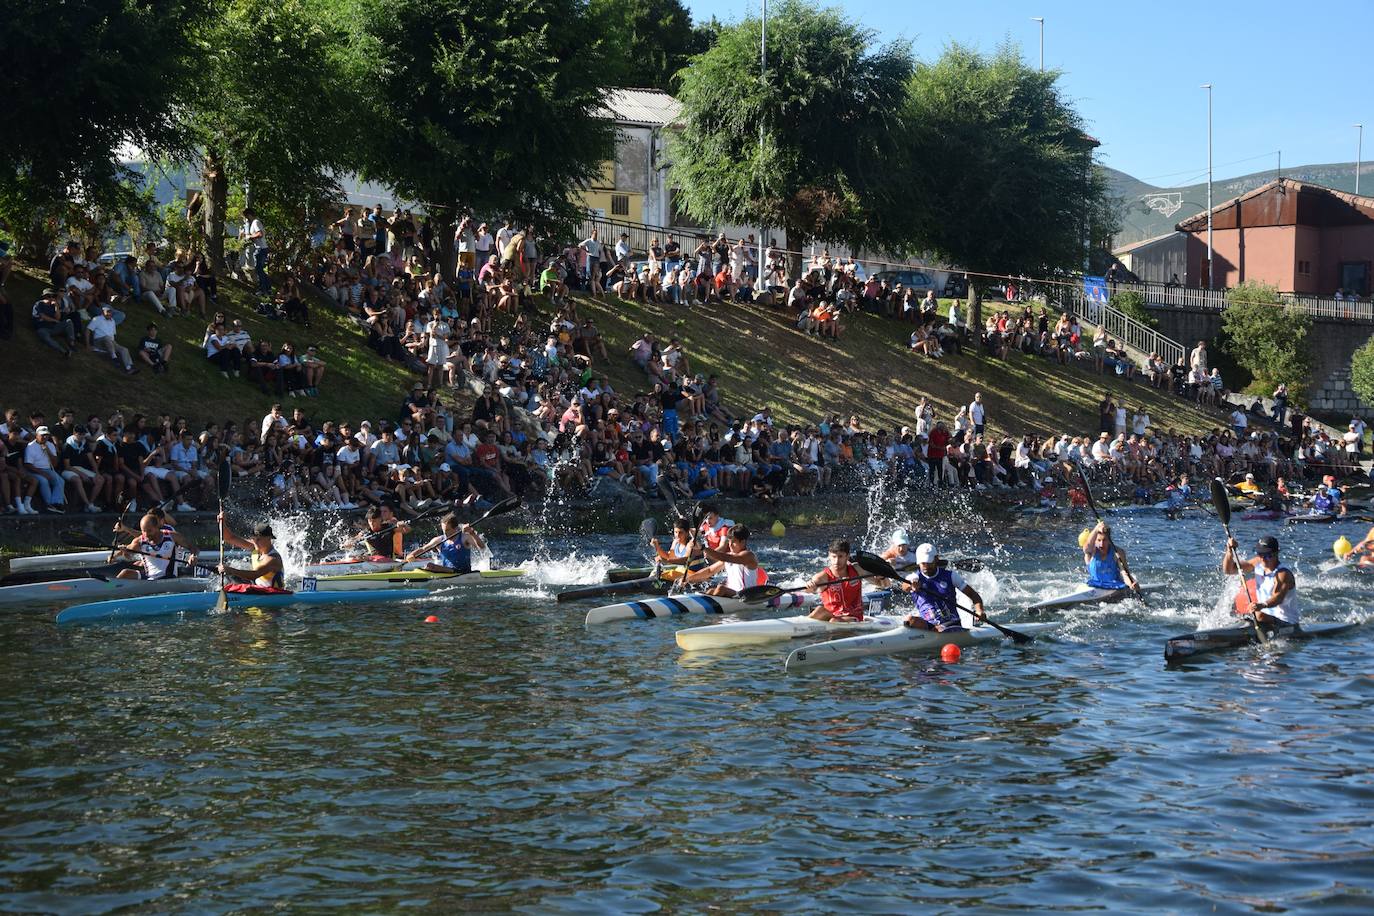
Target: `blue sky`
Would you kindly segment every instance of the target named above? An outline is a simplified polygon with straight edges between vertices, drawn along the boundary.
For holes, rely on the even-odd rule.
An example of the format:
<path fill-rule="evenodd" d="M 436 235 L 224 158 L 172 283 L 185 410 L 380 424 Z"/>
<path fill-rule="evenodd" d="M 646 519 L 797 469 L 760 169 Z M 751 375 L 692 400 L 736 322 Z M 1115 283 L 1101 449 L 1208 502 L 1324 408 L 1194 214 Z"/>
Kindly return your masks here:
<path fill-rule="evenodd" d="M 1355 161 L 1358 121 L 1366 124 L 1366 160 L 1374 158 L 1374 85 L 1361 43 L 1374 33 L 1374 0 L 1318 0 L 1300 5 L 1278 0 L 1162 0 L 1113 6 L 1063 0 L 968 0 L 950 3 L 920 3 L 898 0 L 843 0 L 835 5 L 885 38 L 910 39 L 918 59 L 934 59 L 951 40 L 989 51 L 1006 39 L 1018 44 L 1029 61 L 1038 63 L 1038 26 L 1030 17 L 1045 18 L 1045 66 L 1064 71 L 1061 84 L 1087 120 L 1089 132 L 1101 140 L 1100 161 L 1158 186 L 1184 185 L 1205 179 L 1207 97 L 1199 84 L 1214 84 L 1214 166 L 1217 179 L 1273 168 L 1278 149 L 1285 167 L 1311 163 Z M 731 21 L 758 14 L 758 0 L 683 0 L 695 18 Z"/>

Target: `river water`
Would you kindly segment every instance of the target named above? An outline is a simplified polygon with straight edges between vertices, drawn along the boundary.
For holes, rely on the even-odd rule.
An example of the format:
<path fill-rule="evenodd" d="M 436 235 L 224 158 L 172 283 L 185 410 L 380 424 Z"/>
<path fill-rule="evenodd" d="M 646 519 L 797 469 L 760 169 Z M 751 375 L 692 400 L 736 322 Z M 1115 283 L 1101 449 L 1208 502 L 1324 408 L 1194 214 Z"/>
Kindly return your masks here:
<path fill-rule="evenodd" d="M 1164 637 L 1225 620 L 1218 525 L 1200 511 L 1177 523 L 1143 515 L 1119 519 L 1118 535 L 1144 582 L 1167 586 L 1146 608 L 1130 604 L 1060 615 L 1068 626 L 1028 647 L 978 646 L 953 665 L 925 657 L 875 658 L 795 676 L 782 671 L 789 645 L 686 655 L 675 647 L 673 629 L 717 620 L 636 621 L 584 628 L 585 604 L 554 605 L 557 583 L 596 581 L 608 566 L 643 559 L 635 537 L 599 537 L 572 554 L 570 541 L 548 541 L 534 581 L 422 604 L 248 613 L 176 621 L 60 628 L 39 610 L 0 615 L 0 908 L 10 912 L 233 911 L 304 909 L 568 912 L 1067 910 L 1210 912 L 1374 911 L 1374 632 L 1225 653 L 1177 670 L 1162 664 Z M 1078 522 L 1019 524 L 998 544 L 984 530 L 952 546 L 989 555 L 991 570 L 973 575 L 995 618 L 1029 620 L 1016 609 L 1061 590 L 1079 576 Z M 1362 536 L 1353 524 L 1279 530 L 1314 620 L 1364 620 L 1370 579 L 1321 573 L 1336 535 Z M 831 531 L 800 529 L 758 547 L 776 582 L 816 568 Z M 495 539 L 507 566 L 530 556 L 530 538 Z M 1275 528 L 1258 521 L 1237 526 L 1243 542 Z"/>

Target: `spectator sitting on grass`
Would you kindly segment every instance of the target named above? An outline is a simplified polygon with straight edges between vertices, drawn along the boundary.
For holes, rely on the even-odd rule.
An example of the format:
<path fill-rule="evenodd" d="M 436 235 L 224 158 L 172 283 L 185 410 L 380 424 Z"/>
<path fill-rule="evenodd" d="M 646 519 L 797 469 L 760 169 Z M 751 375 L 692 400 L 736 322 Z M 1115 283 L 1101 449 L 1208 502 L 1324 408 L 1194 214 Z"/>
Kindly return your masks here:
<path fill-rule="evenodd" d="M 159 331 L 156 324 L 150 322 L 145 329 L 145 334 L 139 341 L 137 351 L 139 358 L 150 366 L 155 374 L 167 372 L 173 345 L 161 341 L 158 336 Z"/>
<path fill-rule="evenodd" d="M 76 323 L 70 315 L 64 314 L 61 295 L 56 289 L 47 288 L 31 310 L 33 326 L 39 339 L 48 346 L 60 352 L 65 356 L 70 356 L 76 342 Z M 65 346 L 61 341 L 65 338 Z"/>
<path fill-rule="evenodd" d="M 117 343 L 115 336 L 116 330 L 112 306 L 106 304 L 101 307 L 101 313 L 90 321 L 85 331 L 87 346 L 91 351 L 109 353 L 112 359 L 121 363 L 126 374 L 137 374 L 138 369 L 133 366 L 131 357 L 128 349 Z"/>

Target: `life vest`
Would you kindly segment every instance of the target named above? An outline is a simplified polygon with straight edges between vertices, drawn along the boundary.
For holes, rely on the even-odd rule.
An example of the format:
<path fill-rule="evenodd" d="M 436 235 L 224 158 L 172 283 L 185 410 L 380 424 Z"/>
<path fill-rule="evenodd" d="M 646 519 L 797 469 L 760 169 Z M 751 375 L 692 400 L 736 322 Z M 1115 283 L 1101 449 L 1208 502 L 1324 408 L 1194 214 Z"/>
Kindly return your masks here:
<path fill-rule="evenodd" d="M 1312 509 L 1318 513 L 1326 513 L 1335 508 L 1338 503 L 1331 495 L 1329 490 L 1319 488 L 1312 498 Z"/>
<path fill-rule="evenodd" d="M 461 532 L 452 538 L 447 538 L 440 542 L 438 550 L 442 565 L 462 574 L 471 572 L 471 550 L 463 543 L 463 535 Z"/>
<path fill-rule="evenodd" d="M 680 543 L 675 540 L 671 545 L 671 552 L 674 557 L 681 559 L 686 559 L 690 554 L 693 544 L 689 541 L 684 543 Z"/>
<path fill-rule="evenodd" d="M 940 569 L 932 576 L 927 576 L 918 569 L 912 581 L 918 586 L 913 596 L 917 613 L 931 627 L 942 630 L 962 626 L 957 607 L 957 593 L 951 569 Z"/>
<path fill-rule="evenodd" d="M 719 518 L 717 525 L 713 528 L 707 522 L 703 521 L 700 527 L 702 537 L 707 547 L 714 550 L 720 550 L 730 530 L 735 524 L 731 519 Z"/>
<path fill-rule="evenodd" d="M 1116 590 L 1126 588 L 1119 566 L 1116 547 L 1112 543 L 1106 557 L 1099 556 L 1095 551 L 1090 557 L 1087 563 L 1088 574 L 1087 585 L 1094 588 Z"/>
<path fill-rule="evenodd" d="M 284 589 L 284 579 L 282 571 L 278 570 L 273 572 L 255 577 L 250 585 L 273 589 Z M 252 566 L 256 566 L 263 557 L 274 557 L 280 559 L 280 553 L 274 548 L 266 554 L 260 554 L 255 550 L 251 557 Z"/>
<path fill-rule="evenodd" d="M 403 534 L 399 527 L 393 527 L 390 531 L 385 530 L 377 532 L 366 532 L 363 537 L 364 543 L 366 543 L 371 554 L 385 558 L 393 558 L 403 554 Z"/>
<path fill-rule="evenodd" d="M 821 604 L 833 619 L 856 620 L 863 620 L 862 583 L 858 580 L 835 585 L 821 585 L 819 591 Z M 858 576 L 859 572 L 852 564 L 848 564 L 843 576 L 838 576 L 828 567 L 823 571 L 828 581 Z"/>
<path fill-rule="evenodd" d="M 747 588 L 766 584 L 767 580 L 766 573 L 761 566 L 751 569 L 742 564 L 724 563 L 725 585 L 737 595 Z"/>
<path fill-rule="evenodd" d="M 1261 562 L 1254 567 L 1255 596 L 1257 601 L 1262 602 L 1270 600 L 1277 589 L 1278 574 L 1283 571 L 1292 571 L 1282 564 L 1270 572 Z M 1299 611 L 1296 600 L 1297 592 L 1295 579 L 1295 587 L 1286 594 L 1282 602 L 1276 606 L 1258 609 L 1263 613 L 1287 623 L 1297 624 L 1299 620 Z"/>

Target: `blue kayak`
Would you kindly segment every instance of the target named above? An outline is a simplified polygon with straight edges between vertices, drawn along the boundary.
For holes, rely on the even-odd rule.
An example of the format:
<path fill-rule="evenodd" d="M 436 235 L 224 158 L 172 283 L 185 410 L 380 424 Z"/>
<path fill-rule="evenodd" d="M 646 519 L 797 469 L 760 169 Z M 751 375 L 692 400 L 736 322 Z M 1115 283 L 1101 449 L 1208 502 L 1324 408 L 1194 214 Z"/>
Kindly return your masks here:
<path fill-rule="evenodd" d="M 220 593 L 214 591 L 188 594 L 163 595 L 102 601 L 71 606 L 58 613 L 56 622 L 62 624 L 108 620 L 126 620 L 209 612 L 215 608 Z M 380 603 L 413 600 L 426 596 L 412 589 L 386 589 L 380 590 L 326 591 L 304 591 L 292 593 L 251 595 L 228 593 L 228 607 L 279 607 L 312 604 Z"/>

